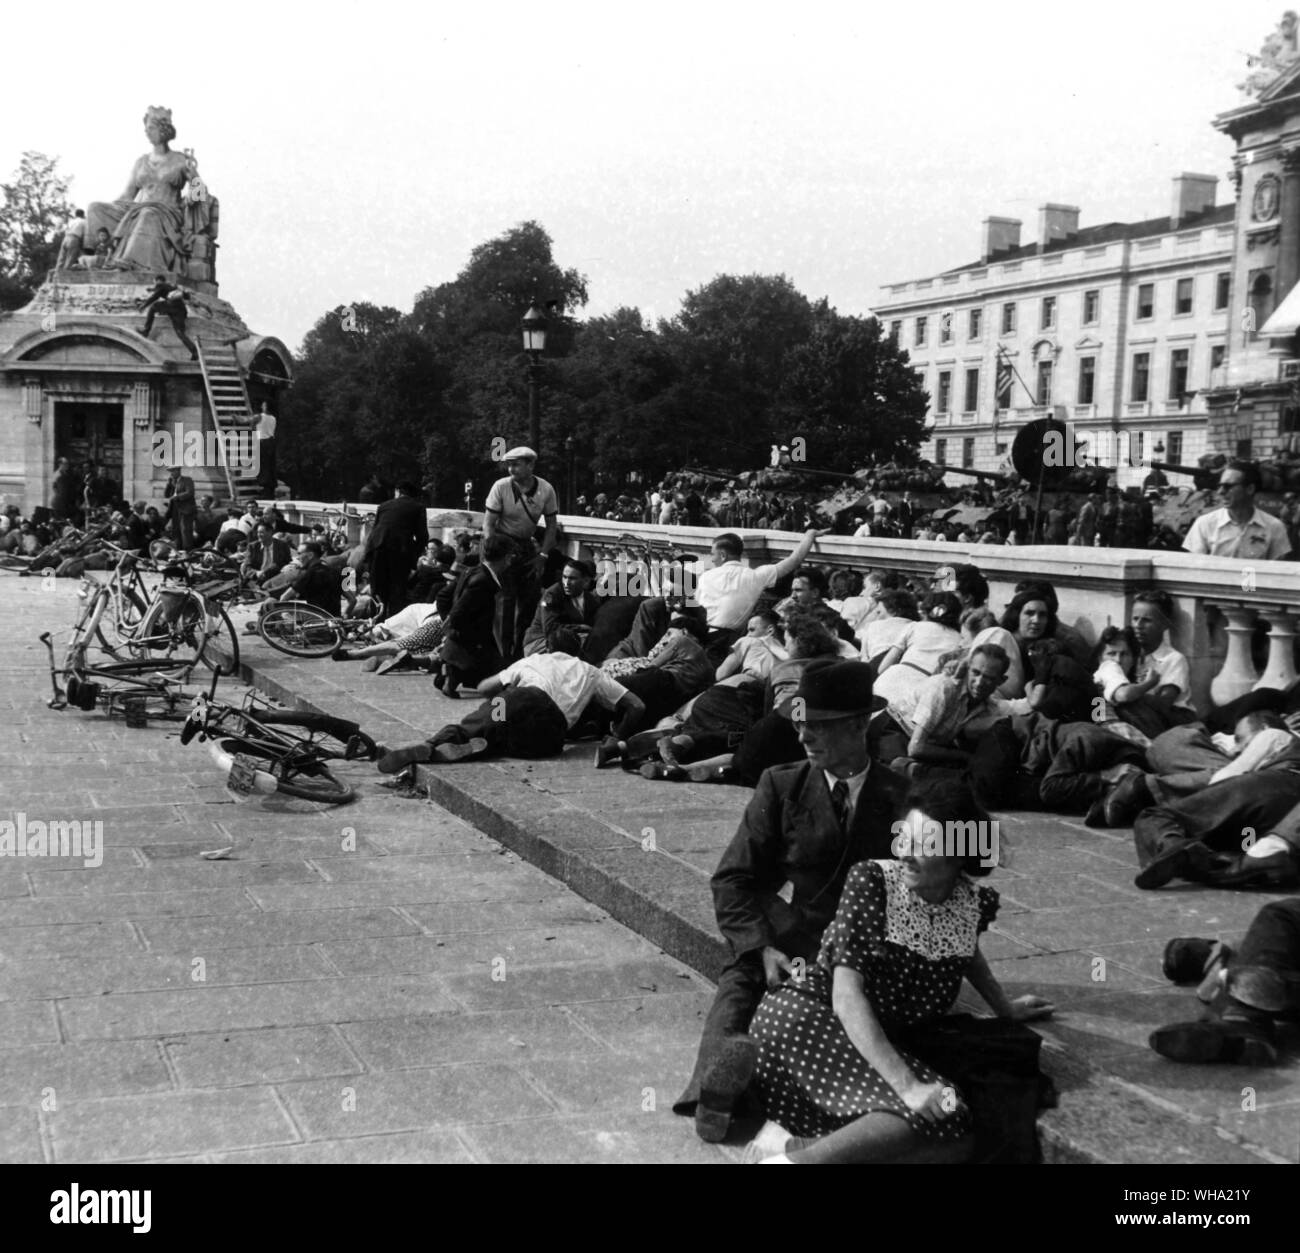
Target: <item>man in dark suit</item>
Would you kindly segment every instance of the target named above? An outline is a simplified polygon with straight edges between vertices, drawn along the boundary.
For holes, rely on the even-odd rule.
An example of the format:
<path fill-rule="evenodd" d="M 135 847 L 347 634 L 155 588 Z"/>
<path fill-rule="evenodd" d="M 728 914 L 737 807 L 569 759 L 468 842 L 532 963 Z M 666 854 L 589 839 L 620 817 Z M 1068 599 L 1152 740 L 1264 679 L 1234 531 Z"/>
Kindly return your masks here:
<path fill-rule="evenodd" d="M 171 467 L 163 497 L 168 501 L 168 519 L 178 546 L 182 550 L 188 550 L 194 547 L 194 529 L 197 510 L 195 485 L 193 479 L 183 474 L 181 464 Z"/>
<path fill-rule="evenodd" d="M 408 581 L 420 554 L 429 543 L 425 506 L 415 499 L 418 489 L 410 481 L 398 484 L 394 498 L 379 505 L 366 546 L 366 556 L 370 564 L 371 589 L 383 603 L 386 616 L 391 616 L 406 606 Z"/>
<path fill-rule="evenodd" d="M 480 564 L 472 569 L 460 588 L 445 621 L 445 631 L 442 651 L 443 673 L 438 684 L 448 696 L 456 697 L 459 685 L 472 686 L 504 669 L 506 664 L 495 635 L 497 596 L 516 553 L 514 543 L 505 535 L 497 534 L 484 539 Z"/>
<path fill-rule="evenodd" d="M 286 541 L 274 538 L 269 523 L 261 522 L 258 526 L 255 540 L 249 545 L 247 556 L 242 568 L 243 574 L 261 584 L 276 576 L 292 559 L 292 553 L 289 545 Z"/>
<path fill-rule="evenodd" d="M 705 1026 L 694 1073 L 673 1111 L 695 1116 L 697 1135 L 714 1143 L 726 1137 L 735 1103 L 749 1084 L 757 1058 L 757 1046 L 745 1033 L 764 990 L 777 988 L 787 978 L 802 978 L 802 971 L 816 959 L 823 931 L 834 917 L 849 869 L 860 860 L 892 858 L 893 826 L 900 818 L 907 782 L 868 757 L 867 725 L 878 702 L 873 696 L 870 668 L 858 661 L 829 661 L 808 666 L 797 692 L 779 711 L 795 722 L 807 761 L 773 767 L 763 774 L 746 812 L 711 881 L 718 925 L 734 956 L 722 973 Z"/>
<path fill-rule="evenodd" d="M 591 562 L 578 558 L 569 558 L 564 564 L 560 581 L 545 591 L 523 641 L 525 656 L 546 652 L 561 652 L 585 659 L 585 646 L 602 601 L 591 591 L 595 580 L 595 569 Z"/>

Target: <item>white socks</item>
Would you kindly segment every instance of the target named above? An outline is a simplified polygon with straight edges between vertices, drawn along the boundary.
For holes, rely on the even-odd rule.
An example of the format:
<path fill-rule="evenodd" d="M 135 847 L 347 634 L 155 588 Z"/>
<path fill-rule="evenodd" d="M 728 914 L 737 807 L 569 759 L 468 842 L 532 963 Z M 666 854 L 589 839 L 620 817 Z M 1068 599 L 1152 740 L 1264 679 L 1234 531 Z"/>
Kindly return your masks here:
<path fill-rule="evenodd" d="M 1262 858 L 1272 856 L 1279 853 L 1290 852 L 1292 845 L 1282 837 L 1274 835 L 1265 835 L 1252 844 L 1246 851 L 1246 857 Z"/>

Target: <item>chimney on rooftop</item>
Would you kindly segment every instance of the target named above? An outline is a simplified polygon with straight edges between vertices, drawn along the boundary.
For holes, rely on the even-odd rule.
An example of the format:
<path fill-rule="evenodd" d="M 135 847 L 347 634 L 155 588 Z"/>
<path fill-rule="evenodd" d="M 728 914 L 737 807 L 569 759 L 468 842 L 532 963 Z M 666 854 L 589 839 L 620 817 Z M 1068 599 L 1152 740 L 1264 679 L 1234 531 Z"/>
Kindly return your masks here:
<path fill-rule="evenodd" d="M 1176 229 L 1188 220 L 1214 207 L 1216 202 L 1218 177 L 1185 172 L 1174 178 L 1171 214 L 1171 229 Z"/>
<path fill-rule="evenodd" d="M 1079 233 L 1080 208 L 1073 206 L 1054 204 L 1046 204 L 1041 207 L 1039 213 L 1039 250 L 1043 251 L 1052 243 L 1063 241 Z"/>
<path fill-rule="evenodd" d="M 982 260 L 987 261 L 997 254 L 1011 250 L 1019 247 L 1022 223 L 1019 219 L 997 216 L 986 218 L 983 223 L 983 235 Z"/>

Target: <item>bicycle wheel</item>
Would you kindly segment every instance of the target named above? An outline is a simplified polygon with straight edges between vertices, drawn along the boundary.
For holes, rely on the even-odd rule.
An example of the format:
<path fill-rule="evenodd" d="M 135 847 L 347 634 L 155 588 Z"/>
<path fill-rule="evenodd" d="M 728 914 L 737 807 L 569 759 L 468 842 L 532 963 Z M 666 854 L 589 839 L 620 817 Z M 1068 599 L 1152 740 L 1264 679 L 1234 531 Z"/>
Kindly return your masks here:
<path fill-rule="evenodd" d="M 164 591 L 149 605 L 141 622 L 126 641 L 127 648 L 135 657 L 152 658 L 160 657 L 170 661 L 196 663 L 199 659 L 200 641 L 202 637 L 199 604 L 188 592 Z"/>
<path fill-rule="evenodd" d="M 200 655 L 201 662 L 218 675 L 228 677 L 236 675 L 239 669 L 239 648 L 237 635 L 225 610 L 219 605 L 209 603 L 207 607 L 208 619 L 208 628 Z"/>
<path fill-rule="evenodd" d="M 288 655 L 313 658 L 327 656 L 342 644 L 342 634 L 332 616 L 313 606 L 303 603 L 289 602 L 273 609 L 259 619 L 257 625 L 258 633 L 273 648 Z"/>
<path fill-rule="evenodd" d="M 129 638 L 139 625 L 147 611 L 144 601 L 132 589 L 123 589 L 120 603 L 110 602 L 110 609 L 105 612 L 96 628 L 96 634 L 104 650 L 113 651 L 117 645 Z M 110 634 L 115 637 L 115 641 L 110 640 Z"/>
<path fill-rule="evenodd" d="M 237 738 L 224 738 L 218 741 L 222 752 L 233 758 L 237 753 L 252 757 L 275 779 L 277 790 L 290 796 L 327 804 L 341 804 L 356 799 L 355 789 L 337 779 L 323 763 L 314 760 L 296 761 L 290 760 L 264 745 Z"/>

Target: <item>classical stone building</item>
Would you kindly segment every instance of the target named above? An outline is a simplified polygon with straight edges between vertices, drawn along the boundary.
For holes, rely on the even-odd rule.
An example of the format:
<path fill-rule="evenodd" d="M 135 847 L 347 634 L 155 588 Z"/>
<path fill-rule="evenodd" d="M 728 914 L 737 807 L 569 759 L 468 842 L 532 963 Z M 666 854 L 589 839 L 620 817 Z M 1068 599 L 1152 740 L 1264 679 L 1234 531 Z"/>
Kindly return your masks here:
<path fill-rule="evenodd" d="M 1138 222 L 1081 226 L 1079 208 L 1049 203 L 1040 209 L 1037 240 L 1022 241 L 1022 221 L 995 216 L 985 220 L 979 259 L 938 275 L 886 286 L 874 311 L 909 355 L 931 396 L 931 432 L 920 453 L 935 462 L 983 470 L 1005 469 L 1015 433 L 1034 417 L 1057 416 L 1074 424 L 1078 446 L 1087 448 L 1090 463 L 1115 466 L 1121 487 L 1141 482 L 1150 459 L 1188 464 L 1206 450 L 1208 410 L 1202 396 L 1224 359 L 1230 311 L 1234 208 L 1215 206 L 1217 180 L 1211 175 L 1183 174 L 1174 179 L 1169 215 Z"/>
<path fill-rule="evenodd" d="M 179 453 L 200 494 L 209 492 L 220 500 L 241 494 L 239 478 L 251 479 L 251 467 L 228 474 L 222 456 L 211 455 L 237 430 L 250 445 L 249 428 L 263 401 L 276 413 L 280 393 L 292 380 L 292 356 L 280 340 L 250 331 L 231 305 L 219 297 L 215 273 L 218 205 L 199 179 L 193 153 L 172 153 L 167 143 L 175 135 L 168 110 L 150 109 L 144 122 L 153 150 L 137 160 L 123 199 L 89 205 L 91 226 L 102 222 L 117 242 L 98 268 L 88 268 L 89 255 L 51 272 L 27 308 L 0 316 L 0 495 L 28 510 L 48 503 L 56 459 L 98 460 L 128 500 L 161 498 L 173 449 Z M 139 307 L 160 272 L 187 293 L 188 335 L 201 351 L 194 361 L 166 316 L 158 316 L 148 339 Z"/>
<path fill-rule="evenodd" d="M 1237 189 L 1232 284 L 1234 314 L 1229 323 L 1227 358 L 1208 391 L 1211 448 L 1232 455 L 1267 457 L 1282 449 L 1300 450 L 1300 282 L 1300 69 L 1293 34 L 1283 62 L 1255 75 L 1244 87 L 1258 93 L 1253 101 L 1219 116 L 1214 125 L 1237 143 L 1232 176 Z"/>

